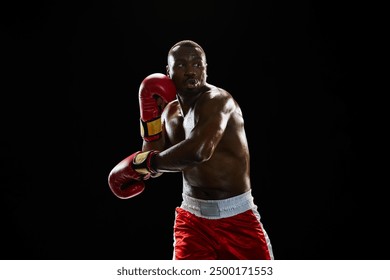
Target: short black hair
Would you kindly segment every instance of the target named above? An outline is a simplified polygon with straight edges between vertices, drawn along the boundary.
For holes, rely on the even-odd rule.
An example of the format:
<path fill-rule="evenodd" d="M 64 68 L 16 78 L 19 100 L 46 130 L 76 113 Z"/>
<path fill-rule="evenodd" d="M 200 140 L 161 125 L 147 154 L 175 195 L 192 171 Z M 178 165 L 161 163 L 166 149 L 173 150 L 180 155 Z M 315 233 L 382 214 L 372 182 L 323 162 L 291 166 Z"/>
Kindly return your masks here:
<path fill-rule="evenodd" d="M 172 50 L 176 47 L 179 46 L 196 47 L 200 49 L 203 53 L 205 53 L 203 49 L 199 44 L 194 41 L 186 39 L 187 40 L 182 40 L 174 44 L 170 49 L 168 53 L 169 54 L 171 54 Z"/>

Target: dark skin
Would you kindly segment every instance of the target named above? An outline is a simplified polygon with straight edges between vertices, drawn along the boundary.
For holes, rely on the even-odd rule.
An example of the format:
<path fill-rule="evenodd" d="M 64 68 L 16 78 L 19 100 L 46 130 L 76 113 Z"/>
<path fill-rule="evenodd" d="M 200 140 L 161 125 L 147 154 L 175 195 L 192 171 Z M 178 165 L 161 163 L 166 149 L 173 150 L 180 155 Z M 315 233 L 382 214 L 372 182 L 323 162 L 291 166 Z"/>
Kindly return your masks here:
<path fill-rule="evenodd" d="M 143 151 L 154 149 L 161 152 L 154 157 L 152 165 L 159 172 L 182 172 L 183 178 L 183 193 L 194 198 L 209 200 L 224 199 L 244 193 L 251 188 L 249 163 L 250 158 L 241 109 L 229 92 L 206 82 L 207 74 L 207 66 L 205 53 L 195 45 L 180 45 L 171 50 L 168 56 L 167 74 L 173 81 L 177 90 L 177 99 L 166 105 L 162 114 L 163 133 L 160 140 L 152 142 L 143 142 Z"/>

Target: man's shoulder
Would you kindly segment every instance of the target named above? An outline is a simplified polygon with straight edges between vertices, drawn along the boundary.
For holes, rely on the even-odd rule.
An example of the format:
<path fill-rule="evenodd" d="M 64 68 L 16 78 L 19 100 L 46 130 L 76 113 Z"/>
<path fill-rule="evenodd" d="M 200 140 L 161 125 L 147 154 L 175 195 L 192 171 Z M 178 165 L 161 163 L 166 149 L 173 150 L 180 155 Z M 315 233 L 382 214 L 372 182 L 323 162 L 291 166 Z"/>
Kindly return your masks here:
<path fill-rule="evenodd" d="M 214 86 L 212 86 L 198 101 L 197 103 L 199 107 L 206 108 L 209 110 L 212 108 L 219 110 L 224 110 L 222 111 L 229 112 L 227 111 L 233 112 L 238 105 L 230 93 L 226 90 L 222 88 Z"/>
<path fill-rule="evenodd" d="M 209 98 L 223 98 L 221 99 L 228 98 L 232 98 L 231 94 L 225 89 L 217 86 L 211 85 L 209 84 L 208 91 L 207 91 Z"/>

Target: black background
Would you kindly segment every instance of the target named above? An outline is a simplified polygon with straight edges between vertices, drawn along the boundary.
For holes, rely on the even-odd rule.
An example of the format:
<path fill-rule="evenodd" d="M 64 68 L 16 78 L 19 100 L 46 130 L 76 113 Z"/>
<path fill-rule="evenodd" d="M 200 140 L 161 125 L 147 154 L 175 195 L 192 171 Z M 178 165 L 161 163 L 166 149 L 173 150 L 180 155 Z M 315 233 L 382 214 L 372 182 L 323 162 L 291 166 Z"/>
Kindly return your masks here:
<path fill-rule="evenodd" d="M 130 200 L 120 200 L 111 193 L 107 184 L 107 177 L 111 169 L 123 158 L 140 149 L 138 87 L 143 78 L 152 73 L 165 71 L 167 52 L 174 43 L 183 39 L 193 39 L 205 48 L 208 61 L 208 82 L 229 90 L 242 107 L 251 153 L 251 175 L 254 195 L 265 227 L 271 239 L 276 259 L 387 259 L 383 241 L 384 232 L 372 211 L 372 162 L 365 162 L 363 148 L 371 141 L 365 128 L 370 105 L 362 98 L 363 82 L 354 72 L 362 66 L 362 39 L 365 23 L 364 12 L 346 3 L 338 1 L 213 1 L 199 0 L 195 2 L 175 1 L 132 1 L 82 2 L 53 2 L 1 4 L 2 69 L 1 140 L 1 259 L 171 259 L 174 210 L 181 202 L 181 174 L 167 174 L 157 179 L 147 181 L 146 192 Z"/>

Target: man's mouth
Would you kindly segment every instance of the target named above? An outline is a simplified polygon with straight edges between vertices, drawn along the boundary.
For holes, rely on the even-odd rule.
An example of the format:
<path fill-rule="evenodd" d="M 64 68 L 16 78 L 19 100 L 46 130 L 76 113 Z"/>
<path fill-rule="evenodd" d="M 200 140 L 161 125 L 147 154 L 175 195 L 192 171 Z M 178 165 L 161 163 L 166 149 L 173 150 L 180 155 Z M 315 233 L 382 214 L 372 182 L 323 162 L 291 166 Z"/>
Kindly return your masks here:
<path fill-rule="evenodd" d="M 187 79 L 186 82 L 187 87 L 195 87 L 197 85 L 198 81 L 195 79 Z"/>

